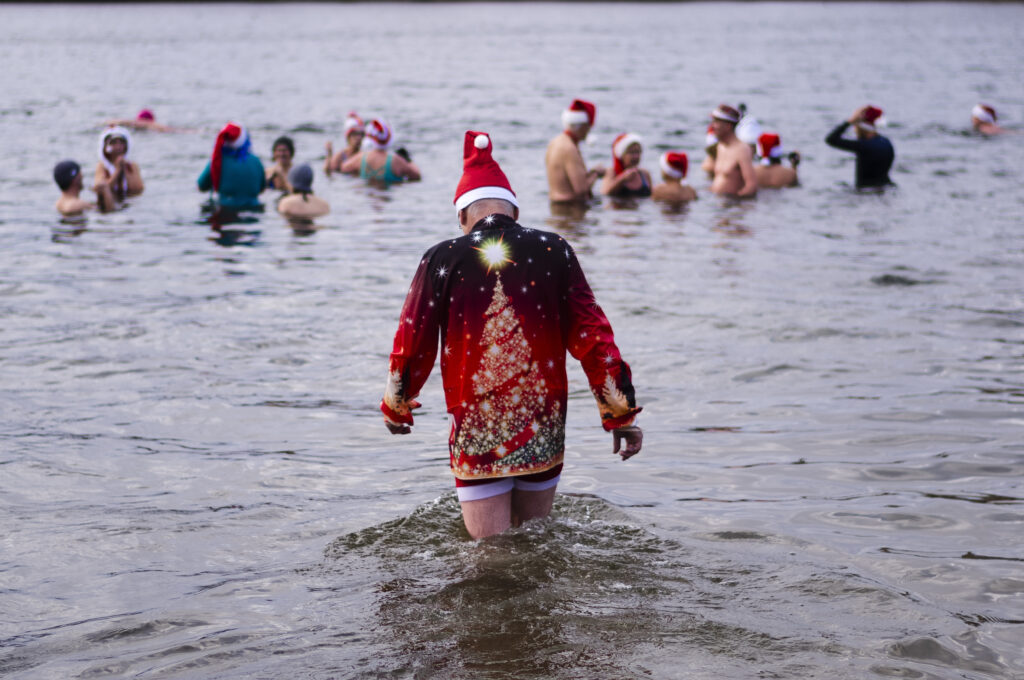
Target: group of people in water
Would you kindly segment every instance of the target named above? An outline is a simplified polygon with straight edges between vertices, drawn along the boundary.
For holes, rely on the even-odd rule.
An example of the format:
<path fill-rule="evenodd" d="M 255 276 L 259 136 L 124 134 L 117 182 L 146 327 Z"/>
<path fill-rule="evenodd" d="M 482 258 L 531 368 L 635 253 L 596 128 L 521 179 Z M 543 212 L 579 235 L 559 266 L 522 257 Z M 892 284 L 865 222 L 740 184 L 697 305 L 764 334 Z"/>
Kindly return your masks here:
<path fill-rule="evenodd" d="M 667 150 L 658 158 L 660 181 L 655 183 L 649 171 L 640 166 L 644 139 L 631 131 L 617 135 L 612 144 L 612 169 L 599 165 L 588 168 L 578 147 L 596 123 L 596 105 L 577 98 L 561 113 L 562 131 L 549 142 L 544 160 L 553 212 L 585 206 L 592 198 L 596 184 L 601 194 L 616 199 L 650 198 L 672 204 L 684 204 L 697 198 L 697 191 L 686 183 L 690 160 L 683 150 Z M 198 190 L 212 192 L 216 209 L 232 211 L 261 209 L 260 194 L 267 189 L 282 191 L 276 209 L 288 218 L 312 219 L 328 214 L 330 205 L 312 192 L 314 172 L 309 164 L 294 164 L 295 146 L 291 138 L 281 135 L 272 145 L 273 164 L 267 170 L 253 149 L 246 127 L 232 122 L 218 132 L 211 157 L 197 179 Z M 709 176 L 711 193 L 743 198 L 755 195 L 759 188 L 780 188 L 798 185 L 799 152 L 785 152 L 778 133 L 764 131 L 742 104 L 735 108 L 722 103 L 710 113 L 701 168 Z M 93 178 L 94 203 L 80 197 L 84 186 L 81 168 L 74 160 L 63 160 L 54 167 L 53 176 L 62 193 L 55 207 L 64 215 L 76 215 L 93 208 L 109 212 L 125 199 L 142 193 L 145 187 L 138 164 L 131 159 L 132 139 L 129 129 L 171 132 L 179 130 L 157 122 L 152 111 L 144 108 L 135 119 L 109 121 L 100 136 L 98 160 Z M 323 170 L 327 177 L 335 173 L 352 175 L 382 185 L 421 179 L 421 171 L 404 148 L 391 149 L 393 135 L 390 126 L 379 117 L 365 122 L 353 111 L 344 120 L 345 147 L 336 153 L 330 140 L 326 143 Z M 859 108 L 829 133 L 825 143 L 856 155 L 855 184 L 857 188 L 882 187 L 891 183 L 889 174 L 895 155 L 892 143 L 878 131 L 883 119 L 881 109 L 870 105 Z M 972 128 L 984 136 L 1006 132 L 998 124 L 994 107 L 978 103 L 971 112 Z M 843 137 L 849 127 L 855 129 L 855 140 Z"/>

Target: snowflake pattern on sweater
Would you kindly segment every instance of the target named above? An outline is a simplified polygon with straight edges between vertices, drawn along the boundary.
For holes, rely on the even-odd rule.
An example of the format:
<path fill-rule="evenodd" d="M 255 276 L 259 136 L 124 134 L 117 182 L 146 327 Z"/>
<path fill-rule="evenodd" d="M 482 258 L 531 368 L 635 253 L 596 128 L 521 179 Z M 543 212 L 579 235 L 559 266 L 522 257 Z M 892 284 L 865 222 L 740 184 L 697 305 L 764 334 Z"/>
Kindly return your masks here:
<path fill-rule="evenodd" d="M 637 412 L 629 365 L 622 360 L 607 318 L 599 307 L 570 245 L 556 234 L 525 228 L 506 216 L 495 214 L 482 219 L 469 234 L 435 245 L 423 256 L 405 301 L 390 360 L 387 385 L 380 409 L 391 422 L 412 425 L 416 398 L 435 362 L 440 341 L 442 377 L 448 412 L 454 417 L 449 441 L 452 470 L 457 477 L 466 480 L 530 474 L 547 470 L 562 462 L 567 399 L 566 352 L 582 362 L 606 431 L 631 424 Z"/>

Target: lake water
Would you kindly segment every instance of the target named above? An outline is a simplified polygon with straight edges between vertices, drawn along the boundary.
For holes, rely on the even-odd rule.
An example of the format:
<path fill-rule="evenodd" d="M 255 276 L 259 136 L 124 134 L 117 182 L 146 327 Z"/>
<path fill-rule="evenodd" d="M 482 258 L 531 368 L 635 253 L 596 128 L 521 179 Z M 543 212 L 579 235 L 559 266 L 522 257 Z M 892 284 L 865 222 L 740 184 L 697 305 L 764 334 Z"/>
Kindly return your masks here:
<path fill-rule="evenodd" d="M 1024 678 L 1024 134 L 984 140 L 968 133 L 970 108 L 980 99 L 994 104 L 1008 127 L 1022 128 L 1021 4 L 606 4 L 524 5 L 113 5 L 0 7 L 0 134 L 5 156 L 0 189 L 0 676 L 23 679 L 110 678 Z M 522 223 L 563 233 L 573 244 L 633 369 L 646 437 L 643 454 L 623 464 L 612 453 L 579 366 L 571 367 L 567 464 L 553 518 L 477 544 L 464 534 L 447 467 L 446 413 L 436 371 L 412 437 L 390 437 L 377 411 L 398 311 L 422 251 L 458 232 L 451 201 L 461 169 L 462 132 L 487 130 L 522 204 Z M 643 134 L 648 170 L 662 149 L 681 148 L 699 165 L 708 111 L 720 102 L 741 103 L 803 156 L 802 186 L 738 203 L 713 198 L 698 171 L 690 177 L 702 198 L 683 212 L 600 203 L 578 221 L 553 218 L 547 203 L 542 157 L 563 109 L 577 95 L 600 107 L 587 162 L 610 164 L 610 140 L 625 129 Z M 334 206 L 317 231 L 295 231 L 273 211 L 217 233 L 203 219 L 195 183 L 218 129 L 230 118 L 246 123 L 265 162 L 274 137 L 287 132 L 318 173 L 313 187 Z M 51 168 L 62 157 L 77 158 L 90 178 L 101 121 L 145 108 L 186 133 L 134 135 L 147 191 L 121 211 L 71 225 L 57 220 Z M 424 182 L 382 190 L 320 174 L 324 141 L 339 143 L 345 113 L 386 116 L 425 174 Z M 884 107 L 896 153 L 895 188 L 877 196 L 854 193 L 852 157 L 823 144 L 830 128 L 866 102 Z"/>

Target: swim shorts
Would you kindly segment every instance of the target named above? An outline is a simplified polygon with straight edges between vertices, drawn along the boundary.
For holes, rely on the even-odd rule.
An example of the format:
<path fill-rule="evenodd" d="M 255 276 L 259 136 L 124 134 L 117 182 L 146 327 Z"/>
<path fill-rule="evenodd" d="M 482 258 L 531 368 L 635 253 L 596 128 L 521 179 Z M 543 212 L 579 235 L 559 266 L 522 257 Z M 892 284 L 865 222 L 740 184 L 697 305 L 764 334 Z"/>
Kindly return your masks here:
<path fill-rule="evenodd" d="M 556 486 L 559 482 L 562 469 L 562 463 L 550 469 L 539 473 L 526 475 L 478 480 L 463 480 L 456 478 L 456 489 L 459 501 L 463 502 L 481 500 L 502 494 L 517 489 L 521 491 L 542 491 Z"/>

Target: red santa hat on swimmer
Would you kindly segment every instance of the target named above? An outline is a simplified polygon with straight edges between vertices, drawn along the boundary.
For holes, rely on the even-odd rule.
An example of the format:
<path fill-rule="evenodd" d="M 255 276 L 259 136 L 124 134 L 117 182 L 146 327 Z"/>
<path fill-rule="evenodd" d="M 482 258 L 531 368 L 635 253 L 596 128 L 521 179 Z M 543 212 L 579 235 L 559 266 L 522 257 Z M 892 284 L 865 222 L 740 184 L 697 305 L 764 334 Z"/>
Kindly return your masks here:
<path fill-rule="evenodd" d="M 241 149 L 249 140 L 248 133 L 244 126 L 230 121 L 217 135 L 211 161 L 211 178 L 213 190 L 219 190 L 221 174 L 223 149 Z"/>
<path fill-rule="evenodd" d="M 664 175 L 677 179 L 682 179 L 686 176 L 688 169 L 688 156 L 683 152 L 670 151 L 663 153 L 659 160 L 660 169 Z"/>
<path fill-rule="evenodd" d="M 768 165 L 771 159 L 783 157 L 784 153 L 778 133 L 762 133 L 758 139 L 758 144 L 763 164 Z"/>
<path fill-rule="evenodd" d="M 718 139 L 713 130 L 713 126 L 709 124 L 706 131 L 705 142 L 705 147 L 709 147 L 718 143 Z"/>
<path fill-rule="evenodd" d="M 352 130 L 357 128 L 361 128 L 365 125 L 363 121 L 356 112 L 349 112 L 344 122 L 343 129 L 344 136 L 347 137 Z"/>
<path fill-rule="evenodd" d="M 460 211 L 476 201 L 491 198 L 504 199 L 519 208 L 518 202 L 507 178 L 492 156 L 493 147 L 490 138 L 486 133 L 474 131 L 466 131 L 464 142 L 464 171 L 456 189 L 454 203 L 456 210 Z"/>
<path fill-rule="evenodd" d="M 385 122 L 379 119 L 372 119 L 365 127 L 365 133 L 371 145 L 377 149 L 387 149 L 391 142 L 392 138 L 392 132 L 390 126 Z"/>
<path fill-rule="evenodd" d="M 594 125 L 596 118 L 596 107 L 593 103 L 579 99 L 575 99 L 571 104 L 568 109 L 562 112 L 562 122 L 563 128 L 568 128 L 573 125 L 583 124 Z"/>
<path fill-rule="evenodd" d="M 612 145 L 614 172 L 617 175 L 623 171 L 624 167 L 621 159 L 631 144 L 642 144 L 642 138 L 634 133 L 622 133 L 615 138 Z"/>
<path fill-rule="evenodd" d="M 988 105 L 979 103 L 973 107 L 971 115 L 982 123 L 993 124 L 997 121 L 997 115 L 995 109 Z"/>
<path fill-rule="evenodd" d="M 864 130 L 874 131 L 879 127 L 885 124 L 882 110 L 874 106 L 868 105 L 863 112 L 863 118 L 857 125 Z"/>

